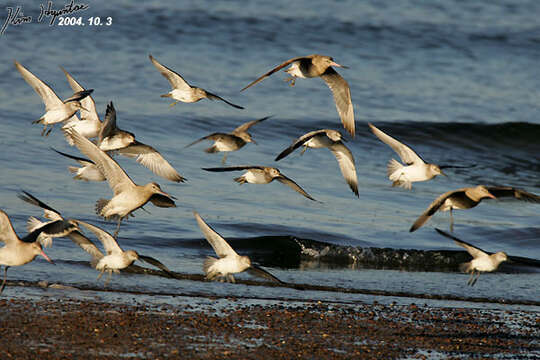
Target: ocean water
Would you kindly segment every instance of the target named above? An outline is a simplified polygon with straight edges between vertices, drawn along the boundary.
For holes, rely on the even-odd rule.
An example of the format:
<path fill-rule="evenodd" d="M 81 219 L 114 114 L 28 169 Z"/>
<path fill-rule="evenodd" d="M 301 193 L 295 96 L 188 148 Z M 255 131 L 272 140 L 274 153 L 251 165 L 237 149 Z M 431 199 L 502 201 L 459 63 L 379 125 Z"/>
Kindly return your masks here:
<path fill-rule="evenodd" d="M 515 186 L 540 195 L 540 75 L 540 28 L 537 21 L 540 5 L 537 1 L 504 2 L 418 1 L 275 1 L 200 1 L 164 2 L 92 1 L 87 9 L 67 16 L 81 18 L 85 26 L 48 25 L 49 18 L 38 23 L 40 6 L 33 2 L 12 3 L 33 19 L 32 23 L 8 26 L 0 37 L 0 208 L 8 213 L 18 234 L 23 235 L 28 216 L 40 216 L 42 211 L 17 199 L 19 190 L 28 191 L 68 217 L 86 220 L 113 233 L 116 224 L 100 219 L 94 212 L 95 200 L 113 195 L 107 184 L 73 181 L 66 167 L 74 164 L 49 148 L 81 155 L 66 143 L 57 124 L 49 137 L 40 136 L 42 127 L 31 123 L 45 113 L 41 100 L 16 70 L 12 61 L 17 60 L 53 88 L 62 99 L 72 94 L 60 66 L 65 67 L 85 88 L 91 88 L 101 119 L 108 101 L 114 101 L 120 127 L 136 134 L 138 140 L 156 148 L 188 181 L 179 185 L 158 177 L 129 158 L 116 158 L 136 184 L 156 181 L 177 199 L 177 208 L 165 209 L 149 206 L 121 226 L 119 245 L 156 258 L 178 274 L 201 275 L 203 258 L 213 253 L 197 226 L 192 213 L 194 209 L 240 253 L 250 257 L 285 282 L 309 285 L 447 298 L 482 298 L 494 301 L 537 304 L 540 297 L 540 205 L 510 199 L 485 201 L 472 210 L 454 212 L 456 236 L 490 252 L 504 251 L 523 260 L 503 265 L 497 273 L 482 275 L 474 288 L 466 286 L 467 275 L 458 273 L 458 263 L 468 260 L 468 255 L 454 243 L 436 233 L 435 227 L 448 230 L 449 214 L 440 212 L 418 231 L 409 234 L 409 227 L 437 195 L 450 190 L 479 184 Z M 360 195 L 357 199 L 345 184 L 333 155 L 326 149 L 311 149 L 301 156 L 299 150 L 276 164 L 273 159 L 297 137 L 311 130 L 329 128 L 343 130 L 329 89 L 321 79 L 299 79 L 293 88 L 284 82 L 285 74 L 281 71 L 242 93 L 238 90 L 285 59 L 314 53 L 329 55 L 349 69 L 337 69 L 350 85 L 356 120 L 356 137 L 346 143 L 355 157 Z M 364 297 L 339 291 L 321 291 L 172 279 L 158 276 L 124 273 L 115 276 L 107 289 L 155 294 L 194 294 L 247 297 L 363 301 Z M 213 132 L 227 132 L 244 122 L 273 114 L 272 118 L 250 129 L 256 142 L 228 155 L 227 164 L 276 166 L 320 202 L 313 202 L 279 183 L 240 186 L 232 180 L 241 173 L 208 173 L 200 168 L 221 166 L 221 155 L 204 153 L 210 142 L 184 148 L 189 143 Z M 9 280 L 58 282 L 70 286 L 102 288 L 97 272 L 88 266 L 89 256 L 68 239 L 56 239 L 47 254 L 58 263 L 54 267 L 40 258 L 23 267 L 9 269 Z M 386 176 L 386 163 L 397 155 L 368 131 L 368 121 L 412 147 L 428 162 L 450 165 L 477 165 L 469 169 L 447 169 L 448 176 L 414 184 L 411 191 L 392 187 Z M 168 107 L 169 101 L 158 96 L 171 90 L 168 83 L 148 60 L 149 53 L 189 81 L 246 108 L 240 111 L 216 100 Z M 91 26 L 89 20 L 98 16 L 105 25 Z M 5 295 L 15 295 L 18 289 L 7 287 Z M 0 8 L 2 24 L 8 11 Z M 54 8 L 62 8 L 65 3 L 54 1 Z M 238 279 L 251 279 L 248 274 L 237 275 Z"/>

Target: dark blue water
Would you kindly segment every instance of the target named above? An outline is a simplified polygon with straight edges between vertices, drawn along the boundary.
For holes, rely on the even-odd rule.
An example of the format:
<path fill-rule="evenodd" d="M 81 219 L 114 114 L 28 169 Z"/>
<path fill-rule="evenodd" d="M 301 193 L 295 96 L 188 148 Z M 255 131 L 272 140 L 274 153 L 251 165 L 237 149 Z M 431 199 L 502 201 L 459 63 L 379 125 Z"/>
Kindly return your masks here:
<path fill-rule="evenodd" d="M 74 164 L 51 151 L 51 147 L 78 155 L 64 140 L 58 125 L 49 137 L 40 137 L 41 126 L 30 124 L 44 113 L 43 103 L 12 65 L 15 59 L 51 86 L 62 99 L 72 94 L 59 65 L 67 69 L 84 87 L 96 89 L 93 94 L 101 117 L 109 100 L 116 105 L 119 127 L 134 132 L 139 140 L 157 148 L 189 181 L 181 185 L 161 179 L 126 157 L 117 160 L 136 183 L 159 182 L 164 190 L 178 197 L 176 209 L 149 207 L 121 227 L 119 245 L 159 259 L 171 269 L 184 274 L 202 274 L 202 260 L 211 253 L 191 213 L 196 210 L 241 253 L 250 255 L 282 280 L 295 283 L 455 297 L 481 297 L 511 301 L 538 301 L 540 248 L 539 205 L 509 200 L 485 201 L 473 210 L 455 212 L 455 235 L 488 251 L 505 251 L 510 255 L 533 259 L 528 266 L 504 265 L 499 273 L 483 275 L 473 289 L 466 287 L 467 276 L 457 272 L 457 265 L 469 257 L 460 248 L 434 231 L 434 226 L 448 230 L 448 213 L 436 214 L 423 228 L 412 234 L 407 229 L 437 195 L 450 190 L 479 184 L 510 185 L 540 194 L 540 79 L 538 68 L 540 49 L 539 2 L 430 2 L 282 1 L 195 1 L 176 4 L 154 1 L 141 3 L 92 1 L 89 9 L 71 16 L 81 16 L 86 26 L 50 26 L 36 21 L 40 4 L 20 3 L 34 23 L 8 27 L 0 39 L 0 103 L 2 107 L 0 131 L 0 207 L 9 214 L 18 233 L 24 235 L 26 218 L 41 212 L 16 198 L 17 191 L 25 189 L 69 217 L 84 219 L 114 232 L 114 224 L 99 219 L 94 212 L 95 200 L 113 194 L 105 183 L 74 182 L 66 168 Z M 244 121 L 275 115 L 250 130 L 258 145 L 250 144 L 227 157 L 230 165 L 248 164 L 275 166 L 274 158 L 296 137 L 315 129 L 332 128 L 343 131 L 329 90 L 321 79 L 298 80 L 293 88 L 285 84 L 282 71 L 242 93 L 238 90 L 285 59 L 315 53 L 326 54 L 350 68 L 337 70 L 350 84 L 356 119 L 357 136 L 347 144 L 356 158 L 360 196 L 357 200 L 347 186 L 330 151 L 322 149 L 293 154 L 276 164 L 320 202 L 312 202 L 279 183 L 238 186 L 232 179 L 240 174 L 203 172 L 200 168 L 220 166 L 221 155 L 204 153 L 207 144 L 183 148 L 196 139 L 216 131 L 229 132 Z M 159 278 L 155 276 L 122 274 L 113 278 L 111 288 L 184 294 L 227 294 L 269 297 L 351 299 L 351 295 Z M 473 168 L 448 170 L 449 177 L 414 184 L 412 191 L 394 188 L 386 177 L 386 162 L 396 154 L 369 132 L 367 121 L 411 146 L 427 161 L 442 164 L 477 164 Z M 87 266 L 89 256 L 67 239 L 57 239 L 47 253 L 59 263 L 54 268 L 41 259 L 9 272 L 10 279 L 43 280 L 77 286 L 95 285 L 96 272 Z M 170 109 L 168 100 L 158 97 L 171 89 L 147 58 L 149 54 L 183 75 L 186 80 L 247 108 L 239 111 L 220 102 L 180 103 Z M 111 26 L 89 26 L 89 17 L 112 18 Z"/>

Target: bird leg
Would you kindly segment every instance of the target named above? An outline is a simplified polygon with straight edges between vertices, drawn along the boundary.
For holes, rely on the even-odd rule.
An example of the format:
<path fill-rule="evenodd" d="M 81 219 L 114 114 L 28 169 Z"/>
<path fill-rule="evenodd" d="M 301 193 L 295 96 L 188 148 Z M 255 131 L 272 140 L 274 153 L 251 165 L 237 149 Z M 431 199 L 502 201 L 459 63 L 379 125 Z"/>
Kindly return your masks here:
<path fill-rule="evenodd" d="M 45 136 L 48 137 L 51 132 L 53 128 L 51 125 L 51 128 L 46 132 Z"/>
<path fill-rule="evenodd" d="M 108 271 L 108 276 L 105 282 L 104 286 L 107 287 L 112 277 L 112 271 L 110 268 Z"/>
<path fill-rule="evenodd" d="M 474 286 L 478 279 L 480 275 L 480 271 L 477 270 L 476 273 L 476 277 L 475 277 L 470 285 L 470 286 Z"/>
<path fill-rule="evenodd" d="M 3 291 L 6 283 L 7 277 L 7 271 L 9 267 L 10 266 L 4 266 L 4 278 L 2 284 L 0 288 L 0 295 Z"/>
<path fill-rule="evenodd" d="M 227 158 L 227 154 L 226 151 L 223 157 L 221 162 L 223 166 L 225 163 Z"/>
<path fill-rule="evenodd" d="M 99 281 L 103 274 L 105 270 L 106 269 L 104 269 L 100 271 L 100 273 L 97 278 L 96 281 Z"/>
<path fill-rule="evenodd" d="M 117 239 L 120 228 L 121 223 L 122 219 L 123 218 L 119 218 L 117 227 L 113 236 L 115 240 L 116 239 Z"/>
<path fill-rule="evenodd" d="M 41 133 L 41 136 L 45 136 L 45 134 L 47 130 L 47 125 L 45 125 Z"/>
<path fill-rule="evenodd" d="M 178 103 L 180 101 L 176 101 L 172 103 L 168 106 L 171 107 L 172 107 Z"/>
<path fill-rule="evenodd" d="M 453 233 L 453 227 L 454 229 L 453 222 L 453 211 L 451 206 L 450 208 L 450 232 Z"/>
<path fill-rule="evenodd" d="M 304 146 L 300 154 L 301 156 L 307 151 L 308 147 L 309 146 Z"/>
<path fill-rule="evenodd" d="M 235 283 L 235 279 L 233 275 L 232 274 L 228 274 L 227 277 L 228 281 L 232 283 Z"/>
<path fill-rule="evenodd" d="M 295 78 L 293 77 L 289 77 L 283 80 L 286 81 L 288 83 L 289 83 L 290 86 L 294 86 L 295 84 Z"/>

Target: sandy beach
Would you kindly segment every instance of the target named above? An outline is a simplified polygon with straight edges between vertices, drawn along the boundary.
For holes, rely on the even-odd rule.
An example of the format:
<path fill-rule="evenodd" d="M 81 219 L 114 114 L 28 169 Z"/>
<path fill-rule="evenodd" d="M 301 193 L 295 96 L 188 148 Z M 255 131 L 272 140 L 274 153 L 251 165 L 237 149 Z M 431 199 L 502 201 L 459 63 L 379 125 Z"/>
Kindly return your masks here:
<path fill-rule="evenodd" d="M 91 301 L 62 294 L 61 290 L 37 289 L 38 295 L 30 298 L 4 296 L 0 301 L 0 359 L 110 359 L 125 358 L 148 359 L 317 359 L 390 359 L 405 358 L 420 359 L 467 358 L 532 359 L 540 357 L 540 318 L 537 311 L 469 308 L 442 308 L 425 305 L 389 303 L 342 304 L 318 302 L 267 301 L 260 303 L 229 297 L 194 297 L 182 305 L 170 305 L 165 298 L 160 305 L 149 303 L 143 295 L 129 294 L 130 303 L 111 301 Z M 45 296 L 39 297 L 40 290 Z"/>

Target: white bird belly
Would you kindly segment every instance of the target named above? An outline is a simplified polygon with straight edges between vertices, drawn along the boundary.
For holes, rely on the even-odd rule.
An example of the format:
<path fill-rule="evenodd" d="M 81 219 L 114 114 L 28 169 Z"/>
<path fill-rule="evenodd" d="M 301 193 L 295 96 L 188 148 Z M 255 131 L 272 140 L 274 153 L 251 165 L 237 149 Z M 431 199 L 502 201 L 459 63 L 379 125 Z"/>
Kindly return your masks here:
<path fill-rule="evenodd" d="M 223 276 L 225 276 L 229 274 L 233 274 L 241 272 L 247 269 L 246 265 L 242 264 L 239 260 L 239 257 L 234 257 L 228 256 L 215 261 L 209 269 L 210 272 L 214 272 L 218 273 Z"/>
<path fill-rule="evenodd" d="M 305 74 L 302 72 L 299 66 L 300 63 L 298 62 L 293 62 L 290 67 L 286 70 L 287 73 L 294 77 L 302 78 L 306 78 Z"/>
<path fill-rule="evenodd" d="M 430 179 L 434 176 L 429 177 L 426 171 L 426 166 L 422 165 L 413 165 L 405 166 L 400 169 L 396 170 L 395 172 L 390 175 L 390 179 L 394 181 L 400 180 L 401 181 L 407 181 L 412 182 L 425 181 Z"/>
<path fill-rule="evenodd" d="M 238 149 L 238 147 L 235 143 L 231 141 L 227 141 L 217 140 L 214 145 L 217 151 L 223 152 L 234 151 Z"/>
<path fill-rule="evenodd" d="M 107 205 L 103 208 L 102 212 L 102 216 L 107 217 L 111 216 L 116 215 L 123 217 L 127 216 L 131 212 L 136 209 L 145 204 L 146 200 L 138 196 L 136 192 L 122 192 L 116 196 L 111 199 Z"/>
<path fill-rule="evenodd" d="M 58 123 L 68 119 L 76 113 L 76 110 L 74 111 L 66 107 L 60 107 L 62 108 L 57 108 L 47 111 L 42 117 L 44 126 L 45 125 Z"/>
<path fill-rule="evenodd" d="M 123 269 L 129 266 L 131 263 L 127 262 L 121 254 L 112 254 L 102 257 L 98 262 L 96 266 L 97 270 L 101 271 L 109 269 L 114 270 Z"/>
<path fill-rule="evenodd" d="M 188 91 L 176 89 L 174 89 L 169 93 L 174 100 L 177 100 L 182 102 L 191 103 L 199 101 L 202 98 L 198 97 L 194 96 L 194 95 L 193 91 L 189 90 Z"/>
<path fill-rule="evenodd" d="M 93 138 L 98 136 L 101 127 L 100 123 L 96 123 L 95 121 L 86 120 L 70 119 L 61 129 L 72 129 L 76 131 L 83 136 L 87 138 Z"/>
<path fill-rule="evenodd" d="M 249 169 L 244 175 L 245 180 L 249 183 L 258 184 L 265 184 L 270 182 L 269 180 L 262 171 L 258 170 L 253 171 Z"/>
<path fill-rule="evenodd" d="M 323 148 L 328 147 L 333 144 L 333 142 L 325 136 L 315 136 L 303 144 L 311 148 Z"/>

